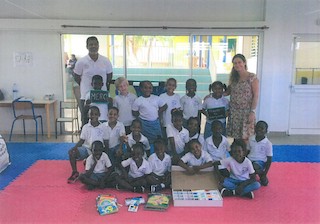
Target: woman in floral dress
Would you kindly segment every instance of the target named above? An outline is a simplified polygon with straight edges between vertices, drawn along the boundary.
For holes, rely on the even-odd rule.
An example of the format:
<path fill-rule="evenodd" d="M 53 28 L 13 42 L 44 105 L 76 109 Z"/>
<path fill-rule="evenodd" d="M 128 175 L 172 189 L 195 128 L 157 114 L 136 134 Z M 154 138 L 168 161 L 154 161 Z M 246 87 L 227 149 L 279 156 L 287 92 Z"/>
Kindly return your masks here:
<path fill-rule="evenodd" d="M 237 54 L 232 58 L 233 66 L 226 95 L 230 95 L 230 112 L 228 117 L 227 128 L 227 135 L 236 139 L 242 139 L 247 141 L 249 137 L 254 134 L 254 128 L 256 117 L 256 108 L 258 103 L 259 95 L 259 81 L 255 74 L 248 72 L 247 69 L 246 58 L 241 54 Z"/>

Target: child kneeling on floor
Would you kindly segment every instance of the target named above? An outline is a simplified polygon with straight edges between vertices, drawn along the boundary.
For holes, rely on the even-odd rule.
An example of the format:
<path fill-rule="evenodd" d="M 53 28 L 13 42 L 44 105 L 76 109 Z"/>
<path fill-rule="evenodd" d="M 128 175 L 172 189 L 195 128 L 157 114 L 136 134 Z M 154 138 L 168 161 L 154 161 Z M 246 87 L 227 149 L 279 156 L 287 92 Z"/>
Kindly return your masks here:
<path fill-rule="evenodd" d="M 167 154 L 165 152 L 167 148 L 166 145 L 165 141 L 161 138 L 155 140 L 154 145 L 154 149 L 155 153 L 151 154 L 148 159 L 148 161 L 152 169 L 152 173 L 146 177 L 149 185 L 150 185 L 150 189 L 151 193 L 161 191 L 162 189 L 170 187 L 171 183 L 171 157 Z"/>
<path fill-rule="evenodd" d="M 251 162 L 246 156 L 246 145 L 244 141 L 240 139 L 237 139 L 232 143 L 230 152 L 231 156 L 220 161 L 216 161 L 212 164 L 214 164 L 214 170 L 217 176 L 217 180 L 224 180 L 220 184 L 221 193 L 222 197 L 228 196 L 232 196 L 237 195 L 248 198 L 253 199 L 254 197 L 253 191 L 260 188 L 260 183 L 256 181 L 255 176 L 255 171 Z M 226 177 L 222 176 L 218 167 L 220 165 L 222 165 L 230 170 L 230 177 Z"/>
<path fill-rule="evenodd" d="M 111 162 L 108 156 L 105 152 L 103 152 L 104 148 L 103 143 L 99 141 L 95 141 L 92 145 L 92 153 L 86 160 L 85 168 L 85 172 L 81 174 L 80 173 L 79 179 L 81 182 L 85 184 L 88 190 L 91 190 L 97 187 L 102 188 L 104 188 L 106 183 L 110 183 L 111 186 L 112 184 L 111 175 L 112 171 L 113 171 Z"/>
<path fill-rule="evenodd" d="M 138 143 L 132 146 L 132 155 L 129 159 L 122 161 L 120 167 L 121 171 L 121 175 L 116 178 L 117 182 L 116 188 L 119 189 L 123 189 L 135 192 L 143 193 L 147 184 L 147 180 L 146 179 L 148 175 L 152 172 L 149 162 L 144 158 L 144 151 L 142 143 Z M 130 168 L 127 172 L 126 167 Z"/>

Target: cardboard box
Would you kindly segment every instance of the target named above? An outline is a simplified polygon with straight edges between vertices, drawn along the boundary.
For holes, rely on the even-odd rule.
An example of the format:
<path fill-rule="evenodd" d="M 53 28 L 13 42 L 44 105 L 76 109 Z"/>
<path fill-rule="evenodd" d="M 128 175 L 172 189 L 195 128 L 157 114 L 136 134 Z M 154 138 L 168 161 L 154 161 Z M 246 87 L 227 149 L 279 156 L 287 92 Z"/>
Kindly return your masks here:
<path fill-rule="evenodd" d="M 213 174 L 213 168 L 208 168 L 203 170 L 196 174 L 192 175 L 188 174 L 184 169 L 179 166 L 172 166 L 172 192 L 173 202 L 174 206 L 179 207 L 223 207 L 223 200 L 218 189 L 218 182 Z"/>

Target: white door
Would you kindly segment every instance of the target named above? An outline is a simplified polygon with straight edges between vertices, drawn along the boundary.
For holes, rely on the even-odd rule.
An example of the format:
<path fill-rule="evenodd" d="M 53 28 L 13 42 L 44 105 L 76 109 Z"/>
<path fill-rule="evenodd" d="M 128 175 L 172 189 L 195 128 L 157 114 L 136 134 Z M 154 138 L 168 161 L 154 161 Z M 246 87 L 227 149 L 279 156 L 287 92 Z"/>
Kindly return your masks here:
<path fill-rule="evenodd" d="M 290 103 L 290 116 L 289 121 L 288 134 L 320 134 L 320 35 L 310 35 L 308 36 L 296 36 L 294 39 L 294 66 L 292 79 Z"/>

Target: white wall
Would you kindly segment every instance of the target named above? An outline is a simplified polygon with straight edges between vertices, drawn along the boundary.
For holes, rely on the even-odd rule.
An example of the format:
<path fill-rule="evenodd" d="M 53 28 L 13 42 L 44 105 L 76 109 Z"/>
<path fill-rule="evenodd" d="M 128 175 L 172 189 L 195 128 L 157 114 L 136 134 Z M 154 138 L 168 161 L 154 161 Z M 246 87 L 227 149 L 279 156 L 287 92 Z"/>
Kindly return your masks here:
<path fill-rule="evenodd" d="M 163 25 L 161 21 L 64 21 L 38 20 L 10 20 L 0 19 L 0 89 L 5 91 L 6 97 L 10 97 L 12 84 L 16 81 L 22 94 L 28 96 L 41 97 L 48 93 L 55 93 L 56 99 L 61 100 L 63 95 L 60 34 L 68 32 L 79 33 L 96 33 L 103 32 L 93 29 L 72 28 L 68 30 L 61 28 L 61 24 L 102 25 L 137 25 L 141 26 L 158 25 Z M 288 127 L 290 88 L 292 73 L 293 53 L 292 49 L 293 35 L 297 33 L 311 34 L 320 34 L 320 27 L 316 25 L 317 13 L 306 15 L 302 12 L 311 11 L 319 8 L 319 1 L 315 0 L 302 1 L 266 0 L 266 10 L 265 21 L 247 22 L 230 22 L 227 18 L 225 22 L 195 21 L 182 22 L 178 21 L 165 22 L 167 26 L 203 26 L 212 27 L 216 25 L 221 26 L 247 26 L 266 25 L 270 28 L 264 31 L 262 51 L 262 71 L 259 75 L 261 84 L 261 94 L 259 110 L 259 118 L 267 121 L 270 126 L 269 131 L 276 132 L 286 132 Z M 33 56 L 33 67 L 13 67 L 13 52 L 31 52 Z M 10 129 L 12 120 L 11 110 L 0 107 L 0 133 L 8 133 Z M 109 30 L 105 27 L 104 34 Z M 175 11 L 179 14 L 184 12 Z"/>

